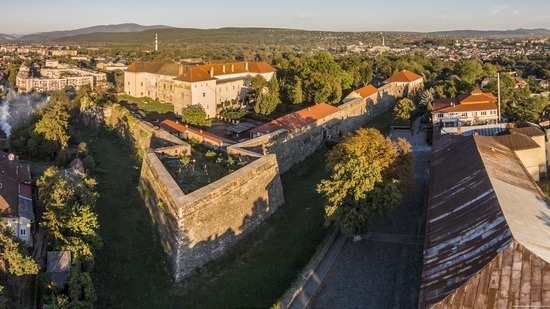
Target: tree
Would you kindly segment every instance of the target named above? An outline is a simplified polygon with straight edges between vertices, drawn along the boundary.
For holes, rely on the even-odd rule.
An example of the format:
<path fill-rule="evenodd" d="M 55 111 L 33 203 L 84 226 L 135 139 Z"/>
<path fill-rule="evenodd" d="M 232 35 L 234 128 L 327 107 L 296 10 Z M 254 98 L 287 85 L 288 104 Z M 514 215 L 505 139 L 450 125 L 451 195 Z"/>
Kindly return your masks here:
<path fill-rule="evenodd" d="M 267 87 L 260 91 L 258 98 L 254 106 L 254 111 L 259 114 L 268 115 L 272 113 L 280 102 L 279 91 L 279 86 L 278 82 L 276 78 L 272 78 L 267 84 Z"/>
<path fill-rule="evenodd" d="M 462 60 L 455 63 L 454 71 L 457 76 L 462 80 L 467 83 L 472 85 L 479 79 L 483 76 L 484 73 L 482 64 L 476 60 Z"/>
<path fill-rule="evenodd" d="M 191 106 L 184 109 L 182 113 L 182 122 L 192 125 L 203 127 L 208 127 L 212 125 L 211 120 L 207 119 L 206 111 L 200 106 Z"/>
<path fill-rule="evenodd" d="M 302 63 L 299 76 L 303 83 L 303 88 L 306 100 L 311 103 L 319 103 L 324 102 L 334 104 L 340 102 L 343 90 L 350 88 L 353 82 L 353 77 L 345 71 L 335 62 L 333 57 L 328 52 L 322 52 L 310 57 L 305 57 Z"/>
<path fill-rule="evenodd" d="M 0 219 L 0 269 L 6 272 L 7 278 L 6 282 L 1 282 L 8 285 L 6 286 L 11 289 L 13 294 L 20 304 L 27 280 L 29 275 L 36 275 L 39 271 L 38 265 L 34 260 L 20 241 L 15 239 L 13 231 L 8 227 L 6 222 Z M 0 306 L 2 296 L 0 294 Z"/>
<path fill-rule="evenodd" d="M 416 108 L 415 104 L 409 99 L 408 98 L 404 98 L 399 101 L 395 106 L 393 110 L 394 118 L 394 122 L 400 125 L 407 125 L 410 123 L 410 119 Z"/>
<path fill-rule="evenodd" d="M 546 108 L 548 104 L 548 99 L 544 97 L 540 96 L 533 97 L 523 98 L 512 104 L 510 108 L 509 116 L 515 120 L 522 121 L 535 122 L 539 120 L 542 114 Z"/>
<path fill-rule="evenodd" d="M 353 134 L 347 136 L 343 142 L 335 146 L 331 151 L 327 160 L 327 167 L 331 173 L 330 177 L 321 181 L 317 187 L 317 191 L 324 195 L 326 201 L 325 210 L 326 223 L 336 222 L 345 235 L 356 235 L 367 231 L 375 218 L 389 214 L 401 200 L 403 192 L 409 191 L 414 185 L 414 177 L 412 173 L 414 161 L 410 145 L 404 139 L 393 142 L 385 137 L 375 129 L 369 128 L 358 130 Z"/>
<path fill-rule="evenodd" d="M 304 99 L 303 97 L 302 82 L 300 79 L 297 79 L 293 85 L 291 85 L 291 89 L 287 92 L 289 92 L 289 100 L 294 104 L 299 104 L 303 103 Z"/>
<path fill-rule="evenodd" d="M 50 167 L 45 171 L 43 176 L 37 181 L 39 200 L 45 209 L 42 218 L 41 225 L 46 231 L 46 235 L 49 242 L 54 249 L 71 251 L 75 260 L 82 259 L 90 261 L 93 257 L 93 250 L 101 245 L 101 239 L 98 234 L 99 225 L 97 215 L 94 211 L 98 195 L 95 191 L 96 180 L 85 176 L 79 177 L 66 177 L 57 167 Z"/>
<path fill-rule="evenodd" d="M 42 118 L 37 122 L 34 131 L 38 134 L 42 134 L 47 141 L 54 142 L 59 145 L 61 149 L 65 149 L 68 145 L 68 142 L 70 137 L 68 133 L 69 115 L 65 107 L 61 104 L 51 104 L 46 110 Z"/>

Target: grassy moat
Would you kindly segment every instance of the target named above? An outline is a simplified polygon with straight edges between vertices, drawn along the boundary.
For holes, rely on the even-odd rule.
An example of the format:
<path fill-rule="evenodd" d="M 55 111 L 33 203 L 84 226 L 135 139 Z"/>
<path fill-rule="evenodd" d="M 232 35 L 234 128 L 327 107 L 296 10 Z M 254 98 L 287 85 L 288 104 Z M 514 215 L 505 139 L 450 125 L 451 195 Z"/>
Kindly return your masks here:
<path fill-rule="evenodd" d="M 101 225 L 100 232 L 105 244 L 96 256 L 96 264 L 93 277 L 99 299 L 95 305 L 99 308 L 175 308 L 270 307 L 281 297 L 309 261 L 329 230 L 323 226 L 324 218 L 323 200 L 315 190 L 317 183 L 328 175 L 323 166 L 328 149 L 323 147 L 282 176 L 286 203 L 271 217 L 239 243 L 226 255 L 208 264 L 195 276 L 180 284 L 173 283 L 166 265 L 159 239 L 151 226 L 145 205 L 137 190 L 140 163 L 136 161 L 129 148 L 125 146 L 114 136 L 99 136 L 87 131 L 84 135 L 94 155 L 99 169 L 105 171 L 97 175 L 100 197 L 97 208 Z M 383 131 L 387 126 L 385 113 L 369 124 Z"/>

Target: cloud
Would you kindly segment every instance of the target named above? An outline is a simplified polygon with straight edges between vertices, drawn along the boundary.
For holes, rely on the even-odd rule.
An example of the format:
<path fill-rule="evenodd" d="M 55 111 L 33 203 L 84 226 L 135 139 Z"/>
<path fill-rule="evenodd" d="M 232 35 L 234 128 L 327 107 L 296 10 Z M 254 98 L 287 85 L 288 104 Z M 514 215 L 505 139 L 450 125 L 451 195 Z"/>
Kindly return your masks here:
<path fill-rule="evenodd" d="M 518 15 L 522 12 L 519 10 L 513 10 L 512 13 L 514 15 Z"/>
<path fill-rule="evenodd" d="M 497 5 L 492 8 L 490 14 L 493 15 L 497 15 L 502 12 L 508 9 L 509 7 L 509 5 Z"/>

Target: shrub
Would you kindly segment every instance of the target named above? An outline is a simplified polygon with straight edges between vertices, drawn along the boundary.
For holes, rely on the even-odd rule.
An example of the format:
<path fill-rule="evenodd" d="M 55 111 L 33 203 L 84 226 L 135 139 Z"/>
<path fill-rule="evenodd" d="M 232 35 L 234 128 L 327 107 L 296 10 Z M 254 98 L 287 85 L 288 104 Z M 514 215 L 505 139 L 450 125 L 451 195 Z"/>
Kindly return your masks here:
<path fill-rule="evenodd" d="M 181 116 L 182 116 L 182 122 L 192 125 L 198 126 L 201 127 L 210 127 L 212 124 L 211 120 L 207 119 L 207 117 L 206 113 L 202 107 L 189 107 L 184 109 Z"/>

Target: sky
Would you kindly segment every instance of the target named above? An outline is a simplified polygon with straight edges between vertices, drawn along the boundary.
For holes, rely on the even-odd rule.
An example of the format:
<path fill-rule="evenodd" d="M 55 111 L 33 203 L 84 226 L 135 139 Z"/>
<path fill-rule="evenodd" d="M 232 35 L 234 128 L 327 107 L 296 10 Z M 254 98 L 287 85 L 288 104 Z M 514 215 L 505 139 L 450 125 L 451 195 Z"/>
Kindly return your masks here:
<path fill-rule="evenodd" d="M 92 1 L 82 0 L 1 0 L 0 7 L 0 33 L 11 34 L 23 34 L 59 30 L 68 30 L 103 24 L 138 23 L 144 25 L 162 25 L 191 28 L 247 27 L 267 27 L 338 31 L 428 31 L 472 29 L 479 30 L 504 30 L 522 28 L 550 28 L 550 0 L 523 0 L 519 1 L 497 0 L 375 0 L 346 0 L 342 1 L 314 0 L 194 0 L 96 0 Z"/>

